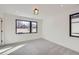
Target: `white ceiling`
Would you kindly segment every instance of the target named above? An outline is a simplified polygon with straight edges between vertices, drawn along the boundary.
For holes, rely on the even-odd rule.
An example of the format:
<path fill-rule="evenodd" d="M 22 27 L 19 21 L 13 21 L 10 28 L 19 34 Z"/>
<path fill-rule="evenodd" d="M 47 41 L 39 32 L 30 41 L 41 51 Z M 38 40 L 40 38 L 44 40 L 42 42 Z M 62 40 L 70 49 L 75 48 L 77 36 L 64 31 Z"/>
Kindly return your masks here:
<path fill-rule="evenodd" d="M 4 13 L 8 13 L 22 15 L 35 15 L 33 14 L 33 10 L 36 6 L 39 10 L 40 11 L 40 15 L 46 15 L 46 14 L 50 15 L 55 14 L 62 13 L 62 11 L 65 11 L 69 9 L 79 8 L 79 5 L 76 4 L 72 5 L 66 4 L 68 5 L 60 4 L 61 5 L 57 4 L 43 4 L 39 5 L 35 4 L 36 5 L 32 4 L 27 5 L 29 4 L 2 4 L 4 5 L 0 5 L 0 11 Z"/>

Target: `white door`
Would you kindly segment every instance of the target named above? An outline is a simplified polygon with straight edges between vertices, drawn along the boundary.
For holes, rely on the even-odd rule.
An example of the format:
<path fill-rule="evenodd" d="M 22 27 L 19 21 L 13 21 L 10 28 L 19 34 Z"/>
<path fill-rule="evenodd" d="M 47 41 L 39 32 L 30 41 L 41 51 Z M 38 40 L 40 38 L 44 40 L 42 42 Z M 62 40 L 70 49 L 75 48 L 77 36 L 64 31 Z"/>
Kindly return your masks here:
<path fill-rule="evenodd" d="M 4 45 L 4 36 L 3 27 L 4 23 L 3 25 L 3 20 L 4 19 L 0 18 L 0 46 Z"/>
<path fill-rule="evenodd" d="M 0 47 L 1 45 L 1 38 L 2 40 L 1 34 L 2 36 L 1 31 L 1 18 L 0 21 Z"/>

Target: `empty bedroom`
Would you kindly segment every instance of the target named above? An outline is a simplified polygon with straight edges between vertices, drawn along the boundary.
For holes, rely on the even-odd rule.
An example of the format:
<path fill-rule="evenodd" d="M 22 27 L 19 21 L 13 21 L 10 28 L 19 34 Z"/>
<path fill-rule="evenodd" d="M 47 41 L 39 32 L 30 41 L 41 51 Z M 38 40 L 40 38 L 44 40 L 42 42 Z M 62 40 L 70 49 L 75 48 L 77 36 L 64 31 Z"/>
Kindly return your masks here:
<path fill-rule="evenodd" d="M 79 5 L 77 4 L 0 4 L 0 55 L 79 55 L 79 45 L 78 47 L 79 43 Z"/>

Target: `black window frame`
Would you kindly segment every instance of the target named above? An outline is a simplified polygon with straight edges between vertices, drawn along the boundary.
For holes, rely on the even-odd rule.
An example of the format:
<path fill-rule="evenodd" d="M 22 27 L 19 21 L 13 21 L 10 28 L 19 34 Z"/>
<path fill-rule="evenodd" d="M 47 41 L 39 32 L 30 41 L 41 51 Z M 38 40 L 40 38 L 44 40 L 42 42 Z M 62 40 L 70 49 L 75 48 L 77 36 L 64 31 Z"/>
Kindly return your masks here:
<path fill-rule="evenodd" d="M 16 34 L 25 34 L 36 33 L 38 32 L 38 22 L 36 21 L 30 21 L 26 20 L 16 19 L 15 24 L 16 22 L 15 27 L 16 27 L 15 30 Z M 23 21 L 30 22 L 29 31 L 30 32 L 24 33 L 17 33 L 17 21 Z M 36 32 L 32 32 L 32 22 L 35 22 L 36 24 Z"/>
<path fill-rule="evenodd" d="M 72 37 L 79 37 L 79 36 L 72 35 L 72 18 L 79 18 L 79 13 L 73 13 L 75 14 L 70 14 L 69 17 L 69 36 Z"/>
<path fill-rule="evenodd" d="M 24 20 L 16 19 L 16 26 L 15 24 L 16 28 L 16 34 L 29 34 L 30 32 L 30 26 L 29 28 L 29 32 L 23 33 L 17 33 L 17 21 L 25 21 L 30 23 L 30 21 L 26 20 Z"/>

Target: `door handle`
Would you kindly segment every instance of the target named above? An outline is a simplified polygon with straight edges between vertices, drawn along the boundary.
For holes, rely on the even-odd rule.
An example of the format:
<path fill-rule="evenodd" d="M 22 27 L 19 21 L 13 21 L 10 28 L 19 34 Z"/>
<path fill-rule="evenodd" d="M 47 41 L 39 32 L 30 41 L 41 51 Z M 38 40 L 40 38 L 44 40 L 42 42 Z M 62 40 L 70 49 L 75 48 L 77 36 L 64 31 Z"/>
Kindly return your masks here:
<path fill-rule="evenodd" d="M 1 40 L 1 44 L 3 41 L 4 40 Z"/>
<path fill-rule="evenodd" d="M 3 22 L 3 20 L 0 21 Z"/>
<path fill-rule="evenodd" d="M 3 30 L 0 31 L 3 32 Z"/>

